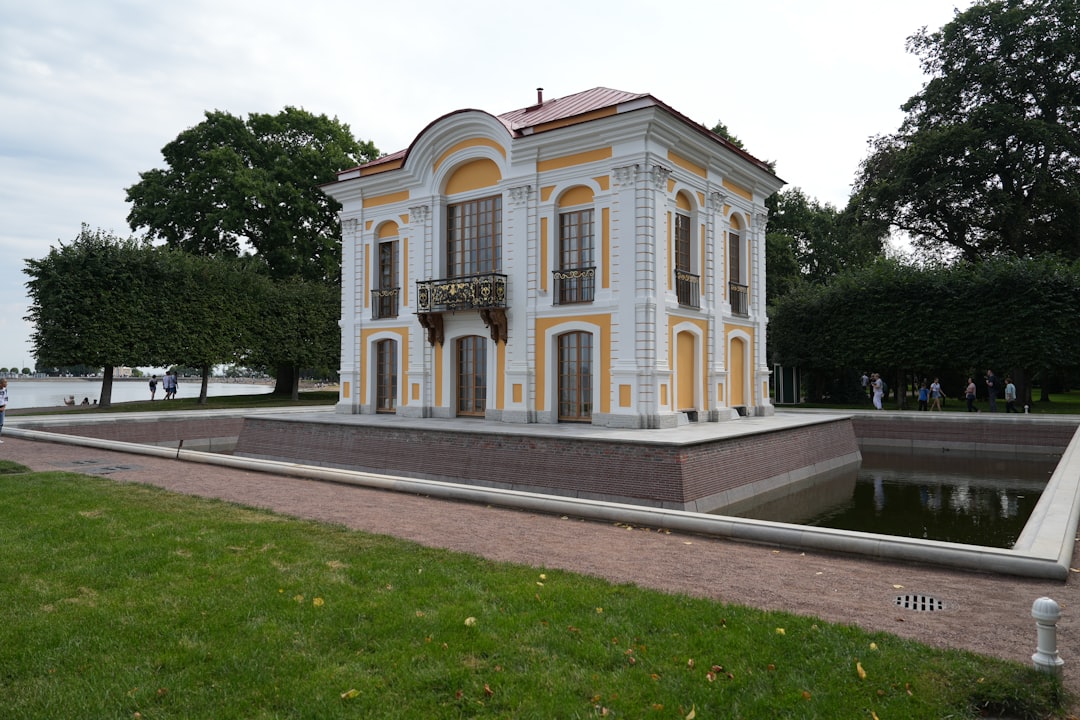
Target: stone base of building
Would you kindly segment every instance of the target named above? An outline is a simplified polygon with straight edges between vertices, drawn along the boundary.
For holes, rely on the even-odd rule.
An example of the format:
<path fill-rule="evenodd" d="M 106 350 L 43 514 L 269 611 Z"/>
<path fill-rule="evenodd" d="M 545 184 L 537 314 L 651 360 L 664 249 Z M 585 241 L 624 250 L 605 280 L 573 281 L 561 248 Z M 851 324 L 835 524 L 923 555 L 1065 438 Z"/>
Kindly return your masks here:
<path fill-rule="evenodd" d="M 861 459 L 850 417 L 810 417 L 768 421 L 761 423 L 698 423 L 682 428 L 624 431 L 585 425 L 511 425 L 495 420 L 409 420 L 397 415 L 348 417 L 330 414 L 300 416 L 277 415 L 246 417 L 234 454 L 238 456 L 580 498 L 703 512 L 718 511 L 760 492 L 781 493 L 786 485 L 798 484 L 817 473 L 857 467 Z"/>

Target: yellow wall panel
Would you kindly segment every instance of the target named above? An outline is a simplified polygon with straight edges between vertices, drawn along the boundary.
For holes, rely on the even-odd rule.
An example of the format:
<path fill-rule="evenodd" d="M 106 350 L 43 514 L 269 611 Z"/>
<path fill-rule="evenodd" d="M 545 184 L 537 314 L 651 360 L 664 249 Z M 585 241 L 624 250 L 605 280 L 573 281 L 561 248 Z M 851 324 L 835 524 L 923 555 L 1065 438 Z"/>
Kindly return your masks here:
<path fill-rule="evenodd" d="M 493 140 L 488 138 L 472 138 L 455 144 L 440 155 L 433 165 L 433 170 L 437 170 L 446 159 L 455 153 L 468 148 L 481 146 L 495 148 L 502 156 L 505 159 L 507 155 L 505 148 Z"/>
<path fill-rule="evenodd" d="M 519 383 L 515 383 L 512 387 L 512 399 L 515 404 L 521 404 L 523 396 L 523 385 Z"/>
<path fill-rule="evenodd" d="M 407 189 L 400 191 L 379 196 L 365 197 L 362 202 L 363 208 L 371 208 L 393 203 L 407 201 L 411 195 Z"/>
<path fill-rule="evenodd" d="M 399 226 L 395 223 L 391 221 L 390 222 L 386 222 L 379 226 L 377 237 L 380 240 L 399 236 Z"/>
<path fill-rule="evenodd" d="M 350 391 L 351 389 L 349 380 L 342 383 L 342 396 L 346 399 L 350 398 Z"/>
<path fill-rule="evenodd" d="M 606 175 L 603 176 L 595 177 L 594 180 L 598 185 L 602 191 L 608 191 L 610 187 L 610 177 Z"/>
<path fill-rule="evenodd" d="M 478 159 L 466 163 L 456 169 L 447 181 L 445 193 L 450 195 L 496 186 L 501 180 L 501 173 L 497 165 L 489 159 Z"/>
<path fill-rule="evenodd" d="M 555 189 L 554 185 L 550 186 L 545 186 L 541 188 L 540 193 L 540 198 L 542 202 L 547 202 L 550 198 Z"/>
<path fill-rule="evenodd" d="M 592 189 L 586 186 L 576 186 L 571 188 L 561 195 L 559 199 L 559 208 L 590 204 L 594 203 L 594 195 Z"/>
<path fill-rule="evenodd" d="M 752 193 L 747 189 L 725 178 L 724 177 L 722 184 L 725 188 L 745 199 L 752 201 L 753 197 Z"/>
<path fill-rule="evenodd" d="M 611 146 L 540 161 L 536 164 L 538 172 L 545 172 L 588 163 L 601 161 L 609 159 L 613 156 L 613 151 Z"/>
<path fill-rule="evenodd" d="M 706 169 L 687 159 L 680 156 L 669 150 L 668 155 L 668 159 L 674 164 L 702 178 L 707 178 L 707 173 Z"/>
<path fill-rule="evenodd" d="M 632 401 L 632 387 L 628 384 L 621 384 L 619 387 L 619 406 L 625 408 L 631 407 Z"/>

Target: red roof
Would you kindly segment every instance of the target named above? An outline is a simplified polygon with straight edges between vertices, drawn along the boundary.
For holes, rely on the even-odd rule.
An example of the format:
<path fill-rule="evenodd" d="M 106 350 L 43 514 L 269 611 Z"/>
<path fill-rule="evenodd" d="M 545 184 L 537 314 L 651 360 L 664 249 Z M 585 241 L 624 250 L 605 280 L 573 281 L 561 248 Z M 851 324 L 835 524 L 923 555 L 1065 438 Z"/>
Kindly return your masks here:
<path fill-rule="evenodd" d="M 710 130 L 700 123 L 696 123 L 659 100 L 647 93 L 632 93 L 602 87 L 598 87 L 561 98 L 547 99 L 534 105 L 500 114 L 496 117 L 514 137 L 522 137 L 528 129 L 610 108 L 615 108 L 636 101 L 644 101 L 639 105 L 661 107 L 696 131 L 704 134 L 766 171 L 773 173 L 768 164 L 756 158 Z M 408 155 L 409 149 L 404 149 L 340 173 L 351 172 L 358 169 L 371 168 L 394 161 L 401 161 Z M 462 111 L 457 111 L 443 116 L 434 122 Z"/>

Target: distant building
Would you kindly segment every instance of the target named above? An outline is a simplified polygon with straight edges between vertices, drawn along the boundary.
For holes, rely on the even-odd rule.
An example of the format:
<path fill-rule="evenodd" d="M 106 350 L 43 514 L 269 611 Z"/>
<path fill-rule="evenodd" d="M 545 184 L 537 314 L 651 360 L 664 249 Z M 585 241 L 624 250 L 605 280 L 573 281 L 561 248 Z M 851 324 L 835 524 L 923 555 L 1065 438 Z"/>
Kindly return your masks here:
<path fill-rule="evenodd" d="M 434 119 L 406 149 L 342 173 L 323 190 L 342 203 L 343 263 L 341 413 L 393 413 L 413 417 L 480 417 L 514 423 L 583 422 L 625 428 L 671 427 L 686 421 L 717 420 L 771 413 L 766 345 L 765 280 L 765 199 L 784 183 L 763 163 L 650 95 L 599 88 L 547 101 L 497 116 L 469 108 Z"/>
<path fill-rule="evenodd" d="M 133 376 L 133 371 L 131 367 L 123 366 L 118 367 L 114 368 L 114 378 L 129 378 Z"/>

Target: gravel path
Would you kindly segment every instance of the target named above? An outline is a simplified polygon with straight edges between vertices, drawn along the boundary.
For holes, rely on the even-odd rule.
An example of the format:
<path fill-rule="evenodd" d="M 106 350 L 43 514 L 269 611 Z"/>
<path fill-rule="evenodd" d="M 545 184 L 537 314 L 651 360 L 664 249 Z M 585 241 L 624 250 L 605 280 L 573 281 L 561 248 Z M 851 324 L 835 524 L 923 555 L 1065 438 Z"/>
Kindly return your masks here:
<path fill-rule="evenodd" d="M 1074 574 L 1065 582 L 1013 578 L 772 547 L 476 505 L 194 463 L 6 437 L 0 449 L 0 457 L 25 464 L 35 470 L 63 470 L 106 475 L 116 480 L 149 484 L 176 492 L 221 499 L 473 554 L 496 560 L 575 571 L 607 579 L 769 610 L 781 610 L 887 632 L 935 646 L 959 648 L 1029 663 L 1035 648 L 1035 625 L 1030 613 L 1034 599 L 1048 595 L 1063 607 L 1058 638 L 1067 687 L 1080 696 L 1080 626 L 1074 608 L 1080 608 L 1080 584 Z M 897 595 L 929 595 L 944 602 L 945 610 L 924 613 L 897 607 Z M 1074 556 L 1073 567 L 1080 567 L 1080 558 Z"/>

